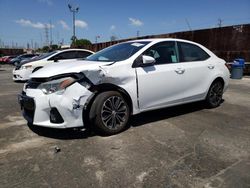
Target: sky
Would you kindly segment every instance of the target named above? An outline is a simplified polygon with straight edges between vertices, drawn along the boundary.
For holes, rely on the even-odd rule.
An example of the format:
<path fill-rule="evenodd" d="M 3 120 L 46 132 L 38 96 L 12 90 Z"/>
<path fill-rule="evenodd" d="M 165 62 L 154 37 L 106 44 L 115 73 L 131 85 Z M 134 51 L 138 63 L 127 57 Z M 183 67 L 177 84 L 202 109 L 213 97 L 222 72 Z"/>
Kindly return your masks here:
<path fill-rule="evenodd" d="M 64 44 L 70 44 L 70 39 L 73 34 L 73 16 L 68 7 L 68 3 L 75 7 L 79 7 L 79 11 L 76 14 L 76 35 L 77 39 L 84 38 L 89 40 L 93 43 L 98 42 L 110 41 L 110 37 L 114 36 L 118 39 L 157 34 L 162 34 L 174 32 L 217 27 L 220 19 L 222 26 L 226 26 L 238 24 L 246 24 L 250 23 L 250 0 L 153 0 L 107 0 L 103 1 L 99 0 L 0 0 L 0 46 L 6 45 L 11 46 L 21 46 L 26 47 L 28 43 L 34 47 L 40 47 L 46 44 L 46 28 L 48 28 L 48 37 L 55 44 L 63 43 Z"/>

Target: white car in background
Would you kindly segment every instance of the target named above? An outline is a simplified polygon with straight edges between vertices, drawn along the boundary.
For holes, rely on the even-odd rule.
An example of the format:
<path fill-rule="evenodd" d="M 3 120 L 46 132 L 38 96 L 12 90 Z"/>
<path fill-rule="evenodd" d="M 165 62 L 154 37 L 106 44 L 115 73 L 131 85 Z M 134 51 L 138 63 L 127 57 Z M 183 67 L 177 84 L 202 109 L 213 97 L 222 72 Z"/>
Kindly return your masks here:
<path fill-rule="evenodd" d="M 32 74 L 30 80 L 25 84 L 23 92 L 19 96 L 19 100 L 23 115 L 30 124 L 41 126 L 55 128 L 67 128 L 92 126 L 101 133 L 108 135 L 116 134 L 124 130 L 130 116 L 136 114 L 147 111 L 192 102 L 205 100 L 208 107 L 213 108 L 219 106 L 222 100 L 222 95 L 228 86 L 229 80 L 229 71 L 225 64 L 224 60 L 219 58 L 209 50 L 200 44 L 184 40 L 176 39 L 146 39 L 121 43 L 102 50 L 88 57 L 82 62 L 63 63 L 50 65 Z"/>
<path fill-rule="evenodd" d="M 84 49 L 67 49 L 65 50 L 55 51 L 41 55 L 29 61 L 26 61 L 17 65 L 16 66 L 13 71 L 13 80 L 16 81 L 24 81 L 28 80 L 30 75 L 34 72 L 48 64 L 53 63 L 69 62 L 73 60 L 84 58 L 88 56 L 93 54 L 94 52 Z"/>

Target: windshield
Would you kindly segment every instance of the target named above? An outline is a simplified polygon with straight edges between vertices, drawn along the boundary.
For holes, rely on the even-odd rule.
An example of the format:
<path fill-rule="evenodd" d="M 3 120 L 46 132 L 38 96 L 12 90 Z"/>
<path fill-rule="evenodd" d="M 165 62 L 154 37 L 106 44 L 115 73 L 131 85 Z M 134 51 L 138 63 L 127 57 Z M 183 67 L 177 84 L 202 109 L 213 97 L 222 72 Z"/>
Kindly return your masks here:
<path fill-rule="evenodd" d="M 104 49 L 86 58 L 86 60 L 93 61 L 101 61 L 106 62 L 121 61 L 127 59 L 133 55 L 150 42 L 146 42 L 144 41 L 142 42 L 130 42 L 118 44 Z"/>

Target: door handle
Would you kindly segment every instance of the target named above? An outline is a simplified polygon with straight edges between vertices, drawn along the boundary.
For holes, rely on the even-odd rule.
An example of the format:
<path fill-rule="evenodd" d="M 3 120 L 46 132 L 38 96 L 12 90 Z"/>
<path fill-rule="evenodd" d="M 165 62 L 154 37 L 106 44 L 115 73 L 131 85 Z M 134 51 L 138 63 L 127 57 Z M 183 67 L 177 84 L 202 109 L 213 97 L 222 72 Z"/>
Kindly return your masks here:
<path fill-rule="evenodd" d="M 213 65 L 208 65 L 209 70 L 210 69 L 214 69 L 215 66 Z"/>
<path fill-rule="evenodd" d="M 174 71 L 178 74 L 183 74 L 185 71 L 185 69 L 179 68 Z"/>

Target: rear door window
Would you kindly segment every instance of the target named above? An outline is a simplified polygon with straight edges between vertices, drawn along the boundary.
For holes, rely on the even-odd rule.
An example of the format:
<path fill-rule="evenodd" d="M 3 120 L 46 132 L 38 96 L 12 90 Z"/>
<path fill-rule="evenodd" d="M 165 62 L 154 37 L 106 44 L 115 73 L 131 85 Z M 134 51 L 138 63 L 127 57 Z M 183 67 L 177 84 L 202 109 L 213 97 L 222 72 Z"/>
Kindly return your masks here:
<path fill-rule="evenodd" d="M 202 61 L 207 60 L 210 56 L 202 49 L 198 46 L 193 44 L 182 42 L 178 42 L 179 53 L 180 57 L 180 62 L 187 62 L 198 61 Z"/>

